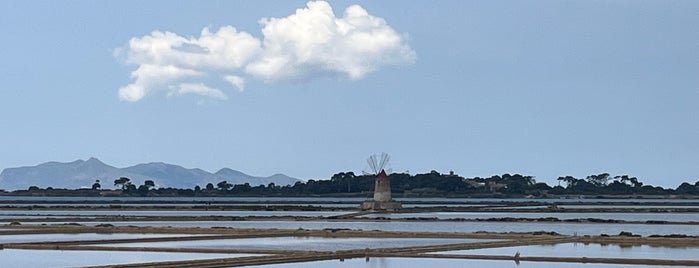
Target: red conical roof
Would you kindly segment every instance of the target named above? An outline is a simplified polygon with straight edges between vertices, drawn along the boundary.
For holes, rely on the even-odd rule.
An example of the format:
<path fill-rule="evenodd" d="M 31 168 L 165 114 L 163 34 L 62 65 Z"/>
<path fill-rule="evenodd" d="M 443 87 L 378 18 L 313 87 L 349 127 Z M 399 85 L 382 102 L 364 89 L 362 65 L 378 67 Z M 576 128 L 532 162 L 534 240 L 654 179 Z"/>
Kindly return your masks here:
<path fill-rule="evenodd" d="M 375 176 L 378 178 L 386 178 L 388 177 L 385 171 L 383 169 Z"/>

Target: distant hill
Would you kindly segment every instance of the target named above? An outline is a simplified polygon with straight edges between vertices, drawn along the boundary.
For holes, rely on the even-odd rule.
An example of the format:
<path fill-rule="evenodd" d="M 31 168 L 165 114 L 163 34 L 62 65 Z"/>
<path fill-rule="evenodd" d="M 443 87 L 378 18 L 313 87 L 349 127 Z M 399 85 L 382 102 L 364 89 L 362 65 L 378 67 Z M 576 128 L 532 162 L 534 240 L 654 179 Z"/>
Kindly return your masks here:
<path fill-rule="evenodd" d="M 224 168 L 213 174 L 202 169 L 189 169 L 176 165 L 159 162 L 142 164 L 124 168 L 119 168 L 108 165 L 95 158 L 91 158 L 86 161 L 80 160 L 66 163 L 58 162 L 50 162 L 28 167 L 6 168 L 0 174 L 0 189 L 11 190 L 26 189 L 30 186 L 76 189 L 81 188 L 89 188 L 97 180 L 101 181 L 102 188 L 113 188 L 113 181 L 120 177 L 129 177 L 134 184 L 140 185 L 146 180 L 153 180 L 158 187 L 191 188 L 198 184 L 202 188 L 208 183 L 215 184 L 224 180 L 232 184 L 241 184 L 248 183 L 253 186 L 262 184 L 266 185 L 272 182 L 278 185 L 287 185 L 297 183 L 298 179 L 281 174 L 277 174 L 267 177 L 256 177 L 228 168 Z"/>
<path fill-rule="evenodd" d="M 246 182 L 249 182 L 251 186 L 256 186 L 261 184 L 266 185 L 270 183 L 274 183 L 279 186 L 288 185 L 292 185 L 298 181 L 298 179 L 287 176 L 283 174 L 277 174 L 267 177 L 254 177 L 243 173 L 239 171 L 233 170 L 228 168 L 224 168 L 213 174 L 213 175 L 232 184 L 242 184 Z"/>

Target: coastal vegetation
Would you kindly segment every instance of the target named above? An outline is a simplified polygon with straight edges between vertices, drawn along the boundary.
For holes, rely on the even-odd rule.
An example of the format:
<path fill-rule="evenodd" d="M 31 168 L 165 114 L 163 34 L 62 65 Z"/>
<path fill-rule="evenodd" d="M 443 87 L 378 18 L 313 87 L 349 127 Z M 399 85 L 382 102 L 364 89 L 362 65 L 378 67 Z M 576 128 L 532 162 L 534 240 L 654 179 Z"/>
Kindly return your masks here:
<path fill-rule="evenodd" d="M 699 196 L 699 181 L 693 183 L 685 182 L 673 189 L 645 184 L 635 177 L 627 175 L 613 176 L 607 173 L 589 175 L 584 178 L 576 178 L 572 176 L 562 176 L 557 178 L 558 185 L 551 186 L 543 182 L 537 182 L 533 176 L 514 174 L 495 175 L 487 178 L 476 177 L 472 178 L 465 178 L 451 172 L 447 174 L 432 171 L 428 173 L 411 175 L 404 173 L 394 173 L 389 176 L 394 197 L 496 197 L 500 198 L 517 197 L 558 197 L 571 196 L 602 197 L 630 197 L 659 196 L 690 197 Z M 158 187 L 154 180 L 145 180 L 138 185 L 126 177 L 116 178 L 113 183 L 117 190 L 102 189 L 102 183 L 97 179 L 90 189 L 61 189 L 49 187 L 44 189 L 32 185 L 27 190 L 3 191 L 4 195 L 91 196 L 102 195 L 125 196 L 347 196 L 366 197 L 370 196 L 374 186 L 374 175 L 357 175 L 353 172 L 341 172 L 333 175 L 330 179 L 299 181 L 292 185 L 278 185 L 271 183 L 266 185 L 232 184 L 225 181 L 211 182 L 202 186 L 197 185 L 191 189 Z"/>

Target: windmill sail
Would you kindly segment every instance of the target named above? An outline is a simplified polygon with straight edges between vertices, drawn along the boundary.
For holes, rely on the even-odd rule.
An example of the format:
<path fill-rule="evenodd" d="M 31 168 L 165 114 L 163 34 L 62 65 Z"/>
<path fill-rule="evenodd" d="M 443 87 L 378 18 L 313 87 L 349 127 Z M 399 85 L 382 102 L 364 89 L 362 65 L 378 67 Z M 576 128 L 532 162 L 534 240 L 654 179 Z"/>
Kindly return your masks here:
<path fill-rule="evenodd" d="M 369 167 L 369 171 L 364 171 L 363 169 L 363 174 L 366 175 L 377 175 L 382 171 L 386 171 L 384 172 L 390 173 L 391 169 L 386 167 L 389 165 L 390 157 L 387 153 L 382 153 L 379 159 L 376 154 L 371 155 L 367 160 L 367 163 Z"/>

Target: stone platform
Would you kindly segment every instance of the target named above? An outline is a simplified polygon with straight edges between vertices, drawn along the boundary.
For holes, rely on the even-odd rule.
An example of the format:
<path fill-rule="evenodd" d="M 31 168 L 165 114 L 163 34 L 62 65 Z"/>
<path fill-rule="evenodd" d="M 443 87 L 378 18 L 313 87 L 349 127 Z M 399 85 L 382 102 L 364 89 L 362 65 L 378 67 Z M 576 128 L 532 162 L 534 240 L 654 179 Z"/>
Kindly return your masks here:
<path fill-rule="evenodd" d="M 366 200 L 368 201 L 364 201 L 361 205 L 361 209 L 364 210 L 385 210 L 392 211 L 399 210 L 403 207 L 402 206 L 400 202 L 390 201 L 382 201 Z"/>

